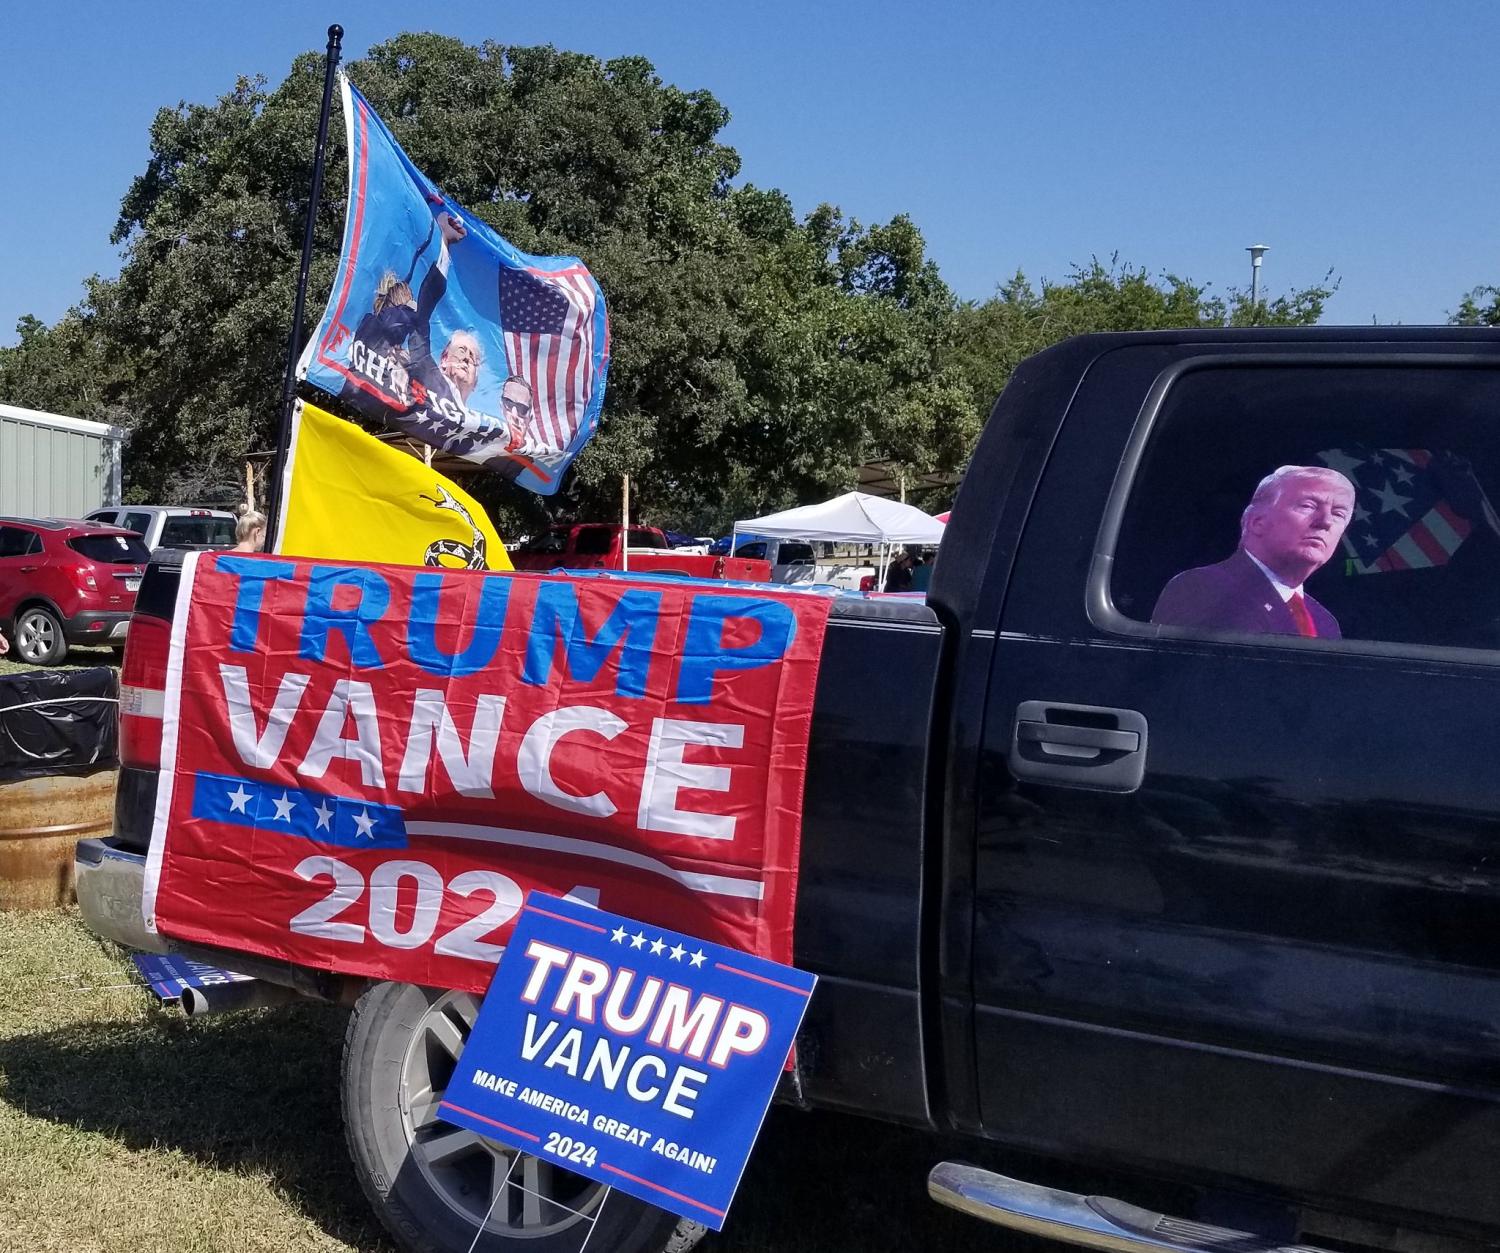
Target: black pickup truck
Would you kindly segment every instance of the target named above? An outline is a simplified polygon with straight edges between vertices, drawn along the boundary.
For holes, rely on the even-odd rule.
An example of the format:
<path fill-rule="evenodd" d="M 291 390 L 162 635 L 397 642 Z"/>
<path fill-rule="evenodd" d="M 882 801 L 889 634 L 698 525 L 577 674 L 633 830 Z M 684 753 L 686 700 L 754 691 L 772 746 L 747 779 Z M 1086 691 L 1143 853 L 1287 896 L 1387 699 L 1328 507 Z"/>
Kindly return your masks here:
<path fill-rule="evenodd" d="M 1500 490 L 1500 338 L 1492 332 L 1379 328 L 1101 335 L 1072 340 L 1023 363 L 994 409 L 965 478 L 926 599 L 840 600 L 831 619 L 819 681 L 807 784 L 795 959 L 820 976 L 784 1098 L 1000 1143 L 1043 1163 L 1029 1182 L 939 1162 L 928 1183 L 935 1199 L 1004 1225 L 1110 1250 L 1256 1250 L 1300 1240 L 1417 1250 L 1500 1237 L 1500 787 L 1500 524 L 1484 489 Z M 326 975 L 198 950 L 272 982 L 354 1004 L 344 1067 L 350 1147 L 368 1195 L 411 1249 L 467 1249 L 510 1153 L 430 1117 L 475 1008 L 471 997 L 398 985 L 348 986 Z M 114 839 L 81 847 L 77 878 L 85 915 L 99 933 L 139 944 L 139 886 L 156 778 L 125 755 Z M 1048 1161 L 1181 1184 L 1185 1195 L 1258 1197 L 1275 1222 L 1247 1233 L 1046 1187 Z M 525 1158 L 526 1192 L 497 1206 L 479 1248 L 572 1252 L 596 1188 Z M 688 1247 L 692 1231 L 621 1197 L 595 1247 L 639 1251 Z M 175 578 L 170 564 L 155 564 L 141 593 L 131 651 L 165 635 Z M 126 652 L 127 703 L 150 716 L 153 675 Z"/>

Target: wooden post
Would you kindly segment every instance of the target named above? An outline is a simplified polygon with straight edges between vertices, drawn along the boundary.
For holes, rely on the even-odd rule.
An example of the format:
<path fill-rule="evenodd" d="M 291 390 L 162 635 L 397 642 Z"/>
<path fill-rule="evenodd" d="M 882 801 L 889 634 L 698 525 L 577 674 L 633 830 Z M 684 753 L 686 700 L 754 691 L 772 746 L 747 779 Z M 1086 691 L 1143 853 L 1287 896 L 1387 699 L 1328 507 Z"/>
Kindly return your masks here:
<path fill-rule="evenodd" d="M 630 515 L 630 482 L 628 474 L 622 476 L 622 524 L 623 522 L 621 549 L 622 571 L 628 571 L 628 558 Z"/>
<path fill-rule="evenodd" d="M 254 463 L 247 459 L 245 467 L 246 506 L 248 511 L 256 511 L 255 486 L 255 476 Z"/>

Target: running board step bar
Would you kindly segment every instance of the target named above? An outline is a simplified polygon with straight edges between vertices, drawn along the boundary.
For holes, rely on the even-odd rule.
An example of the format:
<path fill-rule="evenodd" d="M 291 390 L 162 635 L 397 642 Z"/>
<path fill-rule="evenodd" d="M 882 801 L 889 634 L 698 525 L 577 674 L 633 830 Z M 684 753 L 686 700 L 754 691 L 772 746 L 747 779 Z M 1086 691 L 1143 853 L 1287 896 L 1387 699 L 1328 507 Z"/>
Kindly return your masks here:
<path fill-rule="evenodd" d="M 961 1163 L 942 1162 L 929 1173 L 928 1190 L 933 1201 L 1006 1228 L 1110 1253 L 1328 1253 L 1309 1245 L 1281 1245 L 1252 1234 L 1151 1212 L 1108 1197 L 1079 1195 L 1027 1183 Z"/>

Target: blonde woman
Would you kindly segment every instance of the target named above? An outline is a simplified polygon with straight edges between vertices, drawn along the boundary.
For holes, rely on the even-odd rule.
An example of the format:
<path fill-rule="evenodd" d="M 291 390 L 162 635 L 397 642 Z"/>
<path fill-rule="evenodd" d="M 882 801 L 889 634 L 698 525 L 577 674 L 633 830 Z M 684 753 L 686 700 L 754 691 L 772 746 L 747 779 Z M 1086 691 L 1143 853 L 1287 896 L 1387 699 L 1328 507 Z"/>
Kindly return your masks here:
<path fill-rule="evenodd" d="M 262 551 L 265 543 L 267 519 L 259 512 L 251 510 L 245 512 L 239 519 L 236 525 L 236 543 L 232 551 L 239 553 L 256 553 Z"/>

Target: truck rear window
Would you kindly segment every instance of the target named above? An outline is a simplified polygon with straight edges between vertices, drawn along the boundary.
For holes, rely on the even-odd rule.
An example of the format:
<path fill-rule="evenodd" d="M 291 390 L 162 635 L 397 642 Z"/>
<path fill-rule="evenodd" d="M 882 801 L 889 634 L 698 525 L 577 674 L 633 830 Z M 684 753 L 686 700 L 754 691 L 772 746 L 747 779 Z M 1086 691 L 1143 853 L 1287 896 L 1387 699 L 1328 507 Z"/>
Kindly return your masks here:
<path fill-rule="evenodd" d="M 73 538 L 67 541 L 69 547 L 90 560 L 104 563 L 138 565 L 150 561 L 150 552 L 140 537 L 119 535 L 91 535 Z"/>
<path fill-rule="evenodd" d="M 589 527 L 580 529 L 577 533 L 574 551 L 580 555 L 602 555 L 610 552 L 613 536 L 612 528 L 605 527 Z"/>
<path fill-rule="evenodd" d="M 235 524 L 233 519 L 209 517 L 181 517 L 167 519 L 160 540 L 160 546 L 169 547 L 190 545 L 233 546 L 235 542 Z"/>
<path fill-rule="evenodd" d="M 631 528 L 628 533 L 628 546 L 637 549 L 665 549 L 669 547 L 663 535 L 653 530 L 638 528 Z"/>

